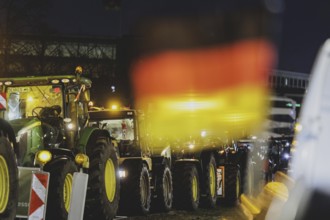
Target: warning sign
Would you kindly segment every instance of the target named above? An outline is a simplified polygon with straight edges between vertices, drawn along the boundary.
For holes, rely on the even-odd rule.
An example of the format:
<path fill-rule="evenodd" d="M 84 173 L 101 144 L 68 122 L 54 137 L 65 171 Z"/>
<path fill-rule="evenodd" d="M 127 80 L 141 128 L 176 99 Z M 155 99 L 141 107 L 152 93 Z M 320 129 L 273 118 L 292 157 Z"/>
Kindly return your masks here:
<path fill-rule="evenodd" d="M 0 110 L 6 110 L 7 101 L 6 98 L 6 93 L 0 93 Z"/>
<path fill-rule="evenodd" d="M 45 219 L 47 195 L 48 191 L 49 177 L 49 173 L 40 172 L 33 173 L 31 187 L 30 204 L 29 209 L 28 220 L 41 220 Z"/>

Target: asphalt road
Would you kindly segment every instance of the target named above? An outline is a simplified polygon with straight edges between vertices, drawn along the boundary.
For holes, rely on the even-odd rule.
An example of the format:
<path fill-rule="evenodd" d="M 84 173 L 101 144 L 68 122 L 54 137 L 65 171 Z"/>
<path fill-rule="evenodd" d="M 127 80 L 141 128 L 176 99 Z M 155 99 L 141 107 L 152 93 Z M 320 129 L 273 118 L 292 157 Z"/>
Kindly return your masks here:
<path fill-rule="evenodd" d="M 191 211 L 173 210 L 168 213 L 152 213 L 146 216 L 135 216 L 133 217 L 119 216 L 115 219 L 118 219 L 143 220 L 147 219 L 150 220 L 247 220 L 247 216 L 246 218 L 239 207 L 240 206 L 232 207 L 219 206 L 214 209 L 199 209 L 196 211 Z"/>

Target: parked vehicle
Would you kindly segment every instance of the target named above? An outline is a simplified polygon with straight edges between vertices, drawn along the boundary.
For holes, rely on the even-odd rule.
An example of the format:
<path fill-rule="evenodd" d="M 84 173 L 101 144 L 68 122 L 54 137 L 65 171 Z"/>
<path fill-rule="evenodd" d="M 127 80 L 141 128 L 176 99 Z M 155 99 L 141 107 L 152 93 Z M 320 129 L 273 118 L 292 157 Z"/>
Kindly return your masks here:
<path fill-rule="evenodd" d="M 19 173 L 19 185 L 17 217 L 26 217 L 29 205 L 29 196 L 32 172 L 41 170 L 50 173 L 46 220 L 57 219 L 67 219 L 70 206 L 73 174 L 81 168 L 89 175 L 85 214 L 86 218 L 111 219 L 116 215 L 119 201 L 119 180 L 117 176 L 118 160 L 108 132 L 97 128 L 88 127 L 88 113 L 89 91 L 92 82 L 88 79 L 81 76 L 82 68 L 77 68 L 76 75 L 46 76 L 41 76 L 14 78 L 0 78 L 0 89 L 2 97 L 7 100 L 1 108 L 0 117 L 4 119 L 1 123 L 1 134 L 5 134 L 14 148 L 16 154 Z M 10 193 L 8 203 L 16 203 L 17 199 L 14 190 L 7 189 Z M 5 188 L 11 184 L 4 184 Z M 11 182 L 15 182 L 14 178 Z"/>
<path fill-rule="evenodd" d="M 119 157 L 119 173 L 121 186 L 120 197 L 119 213 L 126 215 L 141 214 L 148 214 L 152 208 L 159 211 L 168 211 L 172 208 L 173 192 L 171 166 L 171 153 L 169 148 L 164 149 L 159 153 L 155 153 L 152 147 L 151 140 L 148 134 L 144 116 L 143 114 L 131 109 L 120 109 L 116 110 L 102 109 L 89 111 L 89 125 L 93 127 L 101 128 L 110 132 L 112 142 L 116 145 L 116 151 Z"/>

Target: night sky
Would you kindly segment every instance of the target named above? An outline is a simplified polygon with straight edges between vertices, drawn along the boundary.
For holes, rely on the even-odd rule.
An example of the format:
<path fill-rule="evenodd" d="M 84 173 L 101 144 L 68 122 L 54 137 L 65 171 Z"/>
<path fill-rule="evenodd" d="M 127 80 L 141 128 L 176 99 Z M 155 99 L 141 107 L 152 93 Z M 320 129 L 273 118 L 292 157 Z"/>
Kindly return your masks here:
<path fill-rule="evenodd" d="M 330 1 L 324 1 L 288 0 L 284 2 L 284 9 L 281 15 L 282 21 L 282 26 L 279 38 L 279 53 L 277 69 L 306 73 L 310 73 L 315 58 L 318 50 L 321 45 L 330 35 Z M 121 10 L 105 10 L 101 0 L 60 0 L 52 2 L 51 9 L 49 13 L 49 17 L 50 25 L 64 34 L 79 35 L 111 36 L 118 37 L 130 33 L 132 27 L 139 18 L 145 14 L 157 8 L 163 7 L 167 1 L 163 0 L 122 0 L 122 5 Z M 203 0 L 190 0 L 192 8 L 198 6 L 198 4 L 202 4 Z"/>

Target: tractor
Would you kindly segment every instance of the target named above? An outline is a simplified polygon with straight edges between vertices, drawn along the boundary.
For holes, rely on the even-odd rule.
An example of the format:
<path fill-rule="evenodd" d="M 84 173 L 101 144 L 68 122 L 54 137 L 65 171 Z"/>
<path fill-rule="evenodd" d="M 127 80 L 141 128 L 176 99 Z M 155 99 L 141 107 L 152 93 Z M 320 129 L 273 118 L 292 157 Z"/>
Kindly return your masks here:
<path fill-rule="evenodd" d="M 137 110 L 127 109 L 119 109 L 115 110 L 103 109 L 94 109 L 89 112 L 90 118 L 89 122 L 91 127 L 95 127 L 109 131 L 112 139 L 119 155 L 119 174 L 121 183 L 119 213 L 127 215 L 143 215 L 148 214 L 151 210 L 164 211 L 168 211 L 172 209 L 173 191 L 171 167 L 171 152 L 169 148 L 164 148 L 160 151 L 156 151 L 148 132 L 148 128 L 145 115 Z"/>
<path fill-rule="evenodd" d="M 26 218 L 29 205 L 29 196 L 31 185 L 31 172 L 37 170 L 48 172 L 50 176 L 46 208 L 46 220 L 52 220 L 67 219 L 70 208 L 73 174 L 81 170 L 89 175 L 84 215 L 84 219 L 112 219 L 116 214 L 119 202 L 119 179 L 117 174 L 118 164 L 118 159 L 109 134 L 106 130 L 88 126 L 89 115 L 88 110 L 88 103 L 90 99 L 90 90 L 92 82 L 87 78 L 81 76 L 82 68 L 78 66 L 75 75 L 40 76 L 9 78 L 0 78 L 0 89 L 2 100 L 0 115 L 1 120 L 0 137 L 6 147 L 11 146 L 17 159 L 18 179 L 18 194 L 15 190 L 15 179 L 11 178 L 7 181 L 4 177 L 0 178 L 5 181 L 4 186 L 10 189 L 3 189 L 6 193 L 0 211 L 0 216 L 7 213 L 5 204 L 17 203 L 17 210 L 16 217 Z M 10 168 L 13 163 L 6 165 L 7 156 L 0 156 L 0 166 Z M 16 176 L 14 168 L 8 172 L 4 170 L 1 175 Z"/>

